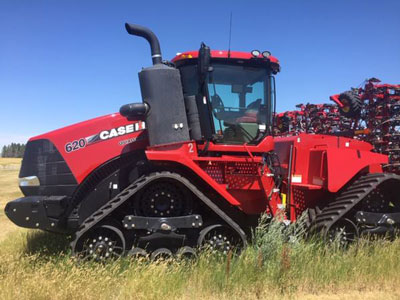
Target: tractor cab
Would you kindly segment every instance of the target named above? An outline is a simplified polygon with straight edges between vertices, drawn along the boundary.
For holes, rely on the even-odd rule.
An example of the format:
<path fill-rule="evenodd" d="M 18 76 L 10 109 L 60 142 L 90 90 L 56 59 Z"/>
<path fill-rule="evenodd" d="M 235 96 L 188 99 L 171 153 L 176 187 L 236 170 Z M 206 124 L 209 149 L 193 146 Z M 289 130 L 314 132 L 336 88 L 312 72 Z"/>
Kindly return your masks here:
<path fill-rule="evenodd" d="M 222 51 L 215 50 L 211 51 L 203 43 L 200 50 L 179 54 L 172 60 L 180 72 L 184 96 L 195 96 L 197 106 L 200 117 L 201 135 L 203 140 L 211 140 L 216 143 L 229 144 L 257 144 L 263 136 L 272 132 L 273 113 L 275 109 L 275 83 L 273 75 L 279 71 L 279 62 L 266 51 L 262 54 L 258 51 L 252 51 L 251 53 Z"/>
<path fill-rule="evenodd" d="M 120 108 L 121 115 L 131 118 L 139 117 L 145 119 L 149 140 L 149 146 L 157 146 L 191 141 L 212 143 L 216 144 L 257 145 L 262 141 L 265 136 L 272 135 L 273 121 L 275 106 L 275 81 L 273 76 L 280 71 L 279 61 L 267 51 L 261 52 L 256 50 L 251 52 L 219 51 L 212 51 L 203 43 L 198 51 L 192 51 L 179 54 L 169 63 L 162 60 L 159 42 L 154 33 L 141 26 L 126 24 L 127 31 L 131 34 L 143 37 L 150 43 L 153 65 L 143 69 L 139 74 L 143 104 L 129 104 Z"/>

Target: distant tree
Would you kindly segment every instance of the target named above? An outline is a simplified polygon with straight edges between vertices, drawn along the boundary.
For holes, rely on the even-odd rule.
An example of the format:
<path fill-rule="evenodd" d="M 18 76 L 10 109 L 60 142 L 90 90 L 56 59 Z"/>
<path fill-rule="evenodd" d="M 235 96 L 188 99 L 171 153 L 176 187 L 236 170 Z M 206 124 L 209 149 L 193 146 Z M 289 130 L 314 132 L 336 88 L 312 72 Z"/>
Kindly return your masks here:
<path fill-rule="evenodd" d="M 12 143 L 9 145 L 4 145 L 2 149 L 1 156 L 2 157 L 6 157 L 21 158 L 23 157 L 26 145 L 24 144 L 16 143 Z"/>

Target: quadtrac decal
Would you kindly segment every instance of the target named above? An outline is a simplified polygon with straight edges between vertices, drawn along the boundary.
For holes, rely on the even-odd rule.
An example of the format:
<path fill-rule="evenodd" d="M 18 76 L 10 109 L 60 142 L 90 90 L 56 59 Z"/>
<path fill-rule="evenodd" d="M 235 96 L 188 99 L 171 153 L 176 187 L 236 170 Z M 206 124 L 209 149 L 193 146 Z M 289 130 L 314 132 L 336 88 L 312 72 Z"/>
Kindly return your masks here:
<path fill-rule="evenodd" d="M 145 122 L 139 120 L 139 122 L 122 126 L 108 130 L 104 130 L 99 133 L 84 138 L 80 138 L 71 142 L 68 142 L 65 146 L 65 151 L 68 153 L 81 149 L 96 143 L 114 138 L 125 135 L 130 134 L 134 132 L 141 131 L 145 129 Z M 122 145 L 128 144 L 138 140 L 137 138 L 133 138 L 128 140 L 120 142 L 119 144 Z"/>

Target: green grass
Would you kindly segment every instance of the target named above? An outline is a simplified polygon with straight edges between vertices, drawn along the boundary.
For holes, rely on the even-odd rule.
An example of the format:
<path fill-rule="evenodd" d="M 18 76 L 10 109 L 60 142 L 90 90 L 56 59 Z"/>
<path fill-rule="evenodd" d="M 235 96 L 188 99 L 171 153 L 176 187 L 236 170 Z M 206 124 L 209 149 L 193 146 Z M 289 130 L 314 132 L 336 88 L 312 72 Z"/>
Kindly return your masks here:
<path fill-rule="evenodd" d="M 344 250 L 334 245 L 327 245 L 318 240 L 288 239 L 287 231 L 283 231 L 281 225 L 277 223 L 269 225 L 263 222 L 254 233 L 255 241 L 239 256 L 235 256 L 231 259 L 212 256 L 208 253 L 204 253 L 194 262 L 176 261 L 160 263 L 152 263 L 148 261 L 132 261 L 127 258 L 105 264 L 91 263 L 79 263 L 70 255 L 69 240 L 66 236 L 31 230 L 20 229 L 10 223 L 4 215 L 0 214 L 0 299 L 197 299 L 353 299 L 400 299 L 400 240 L 389 241 L 384 239 L 373 241 L 362 240 L 359 244 Z M 19 196 L 16 179 L 18 170 L 0 170 L 0 202 L 2 210 L 6 202 Z"/>

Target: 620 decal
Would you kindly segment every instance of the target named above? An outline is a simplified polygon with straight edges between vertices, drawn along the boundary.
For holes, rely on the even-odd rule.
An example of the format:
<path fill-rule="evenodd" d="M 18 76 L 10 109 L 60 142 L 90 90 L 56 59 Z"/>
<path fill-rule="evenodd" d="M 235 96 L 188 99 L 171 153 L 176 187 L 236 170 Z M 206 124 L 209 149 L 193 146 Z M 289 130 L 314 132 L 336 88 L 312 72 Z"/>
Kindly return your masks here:
<path fill-rule="evenodd" d="M 78 150 L 85 147 L 86 145 L 86 140 L 83 138 L 81 138 L 81 139 L 70 142 L 65 145 L 65 151 L 68 153 Z"/>

